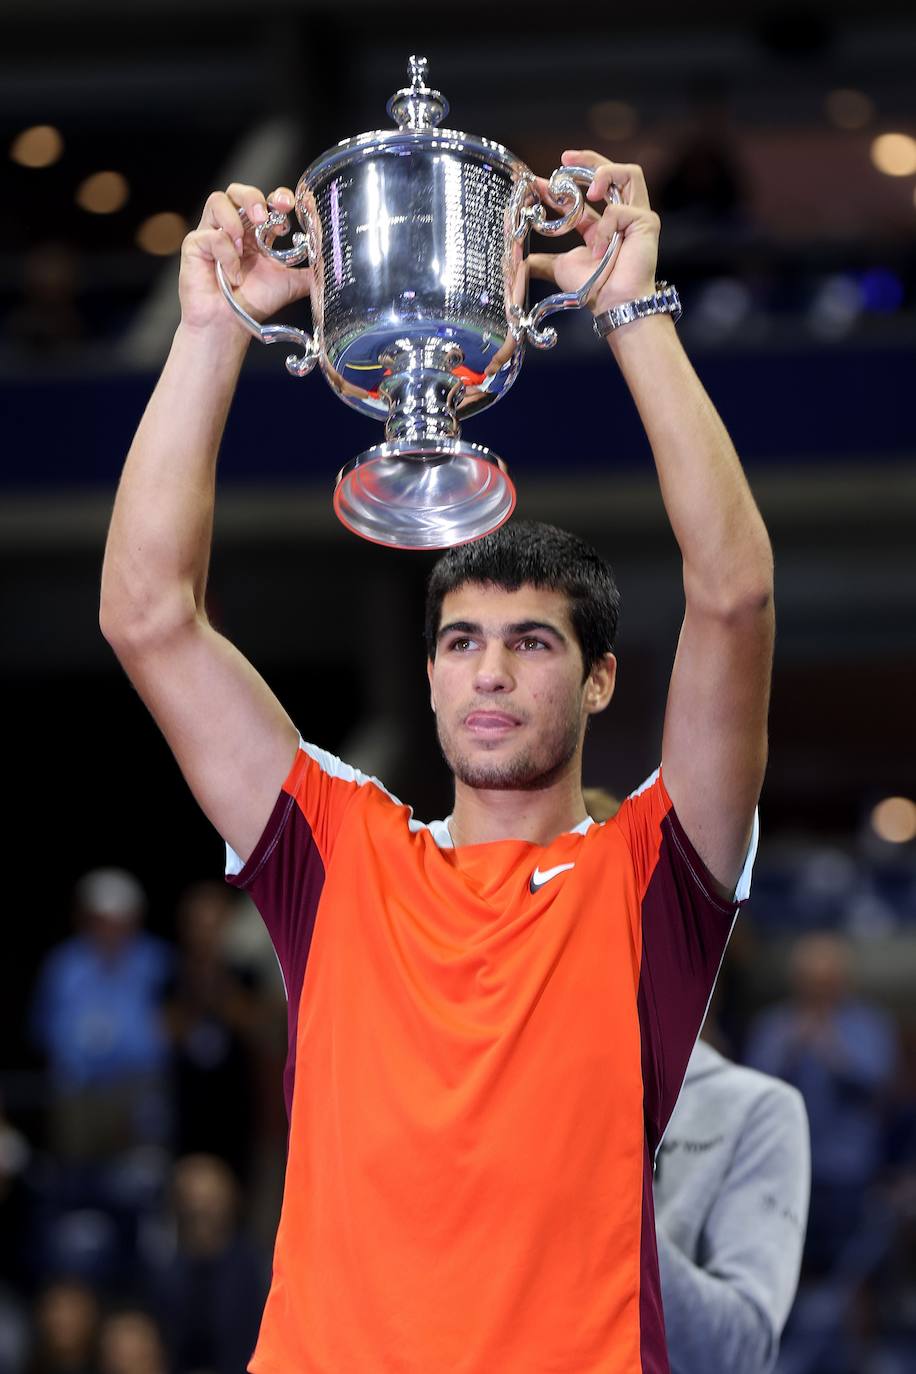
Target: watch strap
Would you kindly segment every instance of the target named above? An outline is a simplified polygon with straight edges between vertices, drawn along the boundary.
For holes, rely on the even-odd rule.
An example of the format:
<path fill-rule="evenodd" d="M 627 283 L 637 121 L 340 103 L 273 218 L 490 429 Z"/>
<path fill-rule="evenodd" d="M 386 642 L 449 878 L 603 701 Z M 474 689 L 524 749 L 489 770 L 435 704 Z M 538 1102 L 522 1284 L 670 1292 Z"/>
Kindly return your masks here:
<path fill-rule="evenodd" d="M 594 317 L 594 331 L 602 339 L 615 330 L 633 321 L 660 314 L 670 314 L 676 323 L 681 318 L 682 308 L 677 288 L 664 281 L 657 281 L 655 293 L 613 307 Z"/>

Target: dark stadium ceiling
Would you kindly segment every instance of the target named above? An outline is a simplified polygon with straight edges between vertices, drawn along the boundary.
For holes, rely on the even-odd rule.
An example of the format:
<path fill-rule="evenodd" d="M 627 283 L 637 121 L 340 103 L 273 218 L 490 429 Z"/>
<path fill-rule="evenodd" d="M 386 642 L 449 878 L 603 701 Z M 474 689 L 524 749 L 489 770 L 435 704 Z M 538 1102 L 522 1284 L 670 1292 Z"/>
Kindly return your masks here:
<path fill-rule="evenodd" d="M 163 261 L 136 247 L 136 232 L 149 216 L 167 211 L 193 221 L 207 190 L 233 176 L 291 183 L 315 156 L 342 137 L 387 124 L 384 101 L 404 80 L 407 54 L 421 50 L 429 57 L 432 80 L 451 100 L 450 125 L 498 139 L 539 170 L 550 170 L 565 146 L 601 147 L 622 160 L 641 160 L 657 179 L 686 131 L 712 118 L 739 151 L 756 216 L 772 242 L 830 244 L 868 236 L 898 256 L 913 239 L 915 177 L 881 177 L 869 163 L 869 143 L 882 130 L 916 135 L 916 9 L 908 3 L 681 3 L 653 0 L 635 5 L 530 3 L 464 7 L 409 0 L 385 6 L 361 0 L 346 3 L 168 3 L 134 0 L 128 5 L 7 0 L 0 13 L 0 124 L 5 150 L 30 125 L 53 125 L 63 135 L 63 156 L 43 169 L 6 163 L 7 213 L 0 228 L 0 316 L 17 322 L 26 296 L 50 290 L 40 260 L 46 244 L 55 243 L 69 258 L 92 336 L 114 337 L 126 330 L 162 271 Z M 128 197 L 115 213 L 91 214 L 74 202 L 80 183 L 100 170 L 117 170 L 126 180 Z M 824 104 L 836 89 L 862 93 L 871 112 L 858 128 L 836 128 Z"/>

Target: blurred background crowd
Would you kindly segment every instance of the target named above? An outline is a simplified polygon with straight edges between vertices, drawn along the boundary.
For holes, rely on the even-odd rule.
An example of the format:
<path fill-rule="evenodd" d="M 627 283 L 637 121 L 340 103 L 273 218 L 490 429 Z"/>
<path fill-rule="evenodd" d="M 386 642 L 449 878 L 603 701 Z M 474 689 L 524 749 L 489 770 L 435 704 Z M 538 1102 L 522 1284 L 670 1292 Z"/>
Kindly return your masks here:
<path fill-rule="evenodd" d="M 775 544 L 779 622 L 769 773 L 761 806 L 763 837 L 750 910 L 737 927 L 715 1006 L 724 1051 L 798 1086 L 811 1119 L 814 1194 L 801 1290 L 780 1354 L 779 1374 L 916 1373 L 916 455 L 916 13 L 903 0 L 758 0 L 746 6 L 649 0 L 629 11 L 531 1 L 447 14 L 410 0 L 380 13 L 366 1 L 303 0 L 263 13 L 241 4 L 136 0 L 128 15 L 103 0 L 7 0 L 0 15 L 0 117 L 8 214 L 0 222 L 0 666 L 10 818 L 0 999 L 0 1374 L 240 1374 L 263 1304 L 283 1177 L 286 998 L 256 913 L 221 882 L 222 850 L 96 630 L 98 573 L 105 526 L 121 462 L 177 320 L 177 249 L 210 190 L 234 180 L 293 185 L 310 161 L 341 138 L 388 124 L 384 106 L 419 50 L 452 107 L 449 124 L 501 141 L 542 174 L 570 147 L 642 163 L 663 226 L 660 270 L 684 298 L 683 340 L 741 452 Z M 428 556 L 379 551 L 342 532 L 329 507 L 334 473 L 380 434 L 336 399 L 318 376 L 293 381 L 276 351 L 252 346 L 227 432 L 210 593 L 211 615 L 264 673 L 306 736 L 383 780 L 424 818 L 446 814 L 450 801 L 425 702 L 421 621 Z M 560 319 L 555 351 L 529 354 L 513 392 L 464 431 L 508 460 L 525 517 L 552 519 L 590 538 L 613 562 L 623 593 L 618 698 L 587 744 L 585 781 L 625 795 L 656 766 L 666 685 L 681 613 L 679 564 L 631 402 L 583 316 Z"/>
<path fill-rule="evenodd" d="M 0 1111 L 0 1370 L 164 1374 L 168 1371 L 241 1371 L 253 1346 L 264 1300 L 282 1180 L 286 1123 L 278 1089 L 286 1048 L 285 994 L 275 958 L 258 916 L 220 881 L 196 883 L 182 892 L 168 931 L 156 935 L 147 927 L 147 896 L 134 874 L 114 868 L 89 871 L 74 892 L 74 931 L 42 960 L 30 996 L 28 1032 L 40 1068 L 31 1095 L 20 1091 Z"/>

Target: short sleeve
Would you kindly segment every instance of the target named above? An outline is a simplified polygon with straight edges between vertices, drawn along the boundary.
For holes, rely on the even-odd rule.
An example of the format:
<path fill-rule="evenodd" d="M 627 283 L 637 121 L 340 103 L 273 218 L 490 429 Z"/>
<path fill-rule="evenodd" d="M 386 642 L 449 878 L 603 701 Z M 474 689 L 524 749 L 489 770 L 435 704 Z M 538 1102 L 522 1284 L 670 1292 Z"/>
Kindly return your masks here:
<path fill-rule="evenodd" d="M 657 1149 L 678 1096 L 688 1061 L 702 1025 L 738 909 L 749 892 L 751 871 L 757 840 L 756 817 L 750 850 L 732 901 L 719 896 L 712 878 L 680 824 L 659 770 L 623 803 L 612 824 L 617 824 L 629 850 L 634 872 L 639 910 L 640 969 L 638 998 L 647 1135 L 653 1152 Z"/>
<path fill-rule="evenodd" d="M 325 864 L 329 861 L 344 814 L 360 787 L 370 783 L 387 792 L 379 780 L 361 772 L 329 752 L 304 741 L 300 738 L 299 749 L 281 791 L 280 797 L 254 852 L 246 865 L 227 843 L 226 877 L 234 885 L 247 887 L 257 861 L 263 862 L 287 819 L 292 805 L 302 814 Z"/>
<path fill-rule="evenodd" d="M 285 1078 L 287 1103 L 289 1107 L 295 1060 L 295 1027 L 300 996 L 326 874 L 347 811 L 367 785 L 385 791 L 381 784 L 324 750 L 300 740 L 300 747 L 266 826 L 250 858 L 244 863 L 227 844 L 226 881 L 248 892 L 265 922 L 278 958 L 289 1003 L 290 1051 Z"/>

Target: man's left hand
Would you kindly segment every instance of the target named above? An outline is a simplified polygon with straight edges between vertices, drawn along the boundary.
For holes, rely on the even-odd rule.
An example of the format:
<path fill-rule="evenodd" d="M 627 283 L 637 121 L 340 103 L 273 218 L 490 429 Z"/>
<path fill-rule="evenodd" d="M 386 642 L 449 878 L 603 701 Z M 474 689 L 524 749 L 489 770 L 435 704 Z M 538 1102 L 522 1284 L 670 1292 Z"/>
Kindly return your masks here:
<path fill-rule="evenodd" d="M 561 157 L 563 166 L 585 166 L 596 169 L 594 179 L 586 193 L 586 205 L 576 229 L 583 241 L 581 245 L 562 253 L 533 253 L 527 258 L 531 277 L 549 281 L 563 291 L 577 291 L 594 272 L 615 231 L 620 233 L 621 241 L 610 272 L 589 304 L 595 315 L 620 304 L 655 293 L 660 218 L 651 210 L 643 170 L 637 165 L 612 162 L 590 150 L 566 150 Z M 551 199 L 546 178 L 537 178 L 538 191 L 545 203 L 560 211 L 564 208 Z M 617 186 L 621 199 L 619 206 L 605 202 L 611 183 Z"/>

